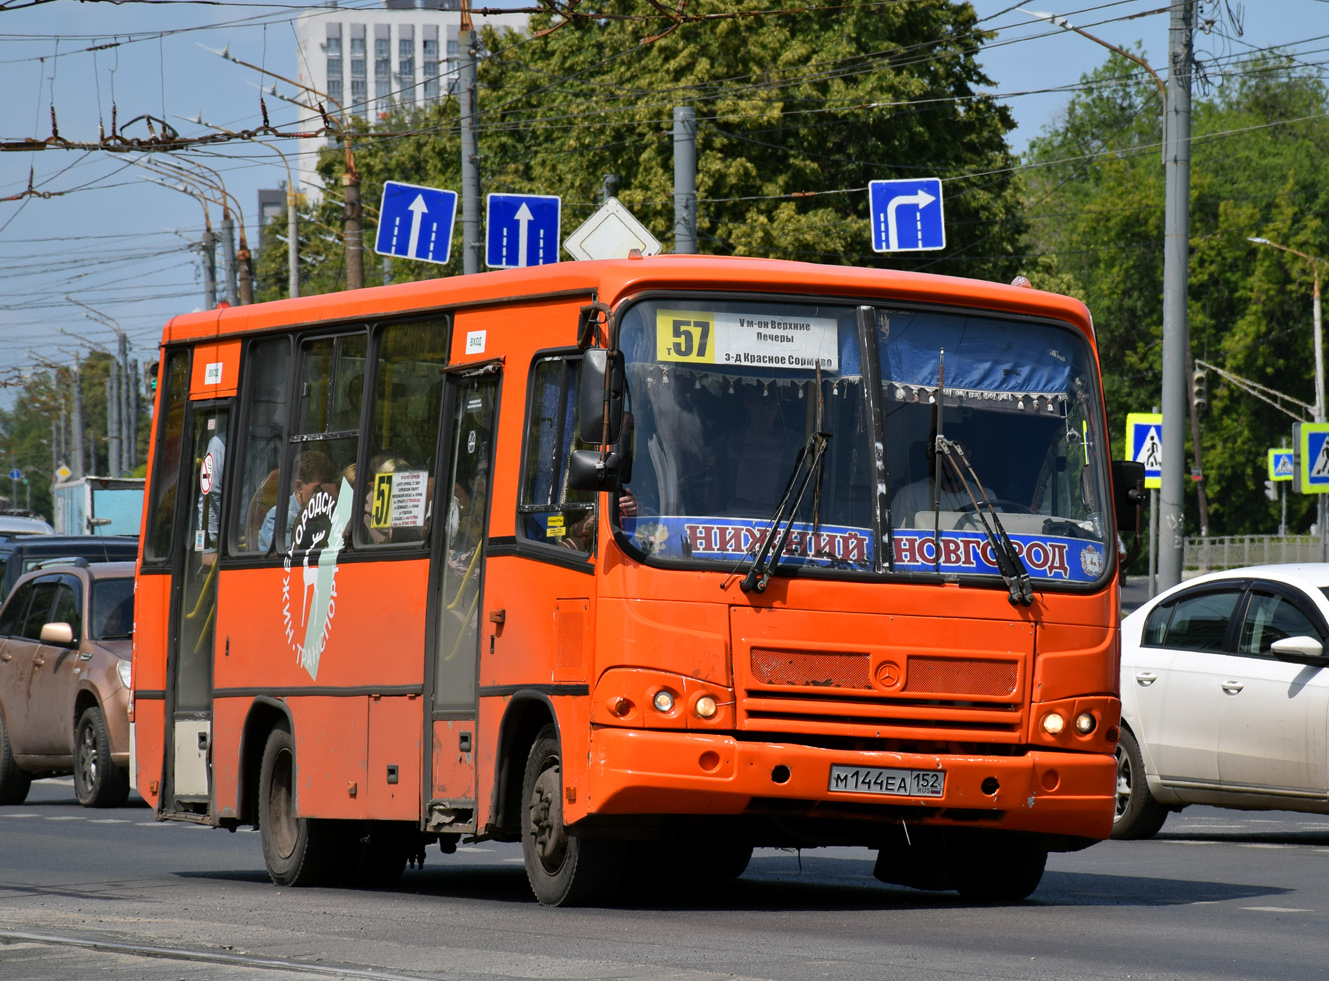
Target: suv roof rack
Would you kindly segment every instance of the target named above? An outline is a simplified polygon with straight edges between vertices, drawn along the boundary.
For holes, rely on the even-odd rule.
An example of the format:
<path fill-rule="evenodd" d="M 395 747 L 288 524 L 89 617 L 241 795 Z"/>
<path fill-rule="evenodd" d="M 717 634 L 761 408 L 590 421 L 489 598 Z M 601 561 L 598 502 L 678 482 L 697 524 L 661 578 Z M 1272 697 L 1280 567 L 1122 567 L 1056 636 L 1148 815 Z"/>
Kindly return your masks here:
<path fill-rule="evenodd" d="M 87 569 L 91 563 L 83 556 L 66 556 L 41 559 L 32 565 L 29 571 L 34 571 L 56 566 L 73 566 Z"/>

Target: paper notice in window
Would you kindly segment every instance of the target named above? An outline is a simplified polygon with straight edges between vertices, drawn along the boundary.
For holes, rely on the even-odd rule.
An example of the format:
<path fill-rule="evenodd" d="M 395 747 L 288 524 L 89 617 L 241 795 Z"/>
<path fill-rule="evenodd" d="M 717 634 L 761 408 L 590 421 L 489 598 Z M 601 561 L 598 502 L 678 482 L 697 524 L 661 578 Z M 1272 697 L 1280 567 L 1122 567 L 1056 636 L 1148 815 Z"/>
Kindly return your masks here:
<path fill-rule="evenodd" d="M 805 370 L 821 367 L 825 371 L 838 371 L 838 322 L 833 318 L 788 315 L 670 310 L 658 310 L 657 315 L 657 358 L 661 361 Z"/>
<path fill-rule="evenodd" d="M 392 474 L 391 528 L 421 528 L 425 523 L 426 505 L 427 471 L 402 471 Z"/>

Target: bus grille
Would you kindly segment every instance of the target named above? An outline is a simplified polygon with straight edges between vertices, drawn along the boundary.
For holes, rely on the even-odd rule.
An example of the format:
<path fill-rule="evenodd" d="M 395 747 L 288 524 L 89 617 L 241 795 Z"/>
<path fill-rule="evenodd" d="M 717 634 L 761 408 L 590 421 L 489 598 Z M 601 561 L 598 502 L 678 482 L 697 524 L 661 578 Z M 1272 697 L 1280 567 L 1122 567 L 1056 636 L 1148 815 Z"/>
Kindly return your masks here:
<path fill-rule="evenodd" d="M 854 689 L 871 689 L 869 678 L 869 655 L 864 652 L 819 652 L 753 647 L 750 653 L 752 679 L 763 685 Z"/>
<path fill-rule="evenodd" d="M 1014 661 L 919 656 L 908 658 L 908 672 L 903 690 L 907 692 L 953 695 L 999 696 L 1014 694 L 1018 680 L 1018 664 Z"/>

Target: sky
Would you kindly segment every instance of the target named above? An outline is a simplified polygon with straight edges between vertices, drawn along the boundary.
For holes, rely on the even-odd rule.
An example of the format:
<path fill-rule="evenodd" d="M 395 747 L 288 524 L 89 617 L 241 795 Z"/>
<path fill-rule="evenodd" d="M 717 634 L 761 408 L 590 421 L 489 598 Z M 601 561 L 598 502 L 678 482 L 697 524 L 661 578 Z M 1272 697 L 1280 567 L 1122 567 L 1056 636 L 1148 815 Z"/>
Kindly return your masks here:
<path fill-rule="evenodd" d="M 138 164 L 139 154 L 51 150 L 0 154 L 0 198 L 21 194 L 29 187 L 56 195 L 0 202 L 0 383 L 14 380 L 15 373 L 116 343 L 108 319 L 126 332 L 137 358 L 149 361 L 166 319 L 202 306 L 202 281 L 197 253 L 190 248 L 203 234 L 203 210 L 198 200 L 149 181 L 163 179 Z M 290 2 L 119 4 L 56 0 L 23 7 L 28 0 L 0 12 L 0 140 L 49 137 L 53 103 L 61 136 L 72 141 L 96 141 L 100 125 L 110 129 L 113 104 L 120 124 L 147 115 L 165 120 L 186 136 L 207 131 L 190 118 L 235 130 L 259 123 L 259 75 L 206 51 L 226 48 L 237 57 L 287 75 L 296 73 L 293 16 L 310 3 Z M 1008 104 L 1019 127 L 1009 137 L 1017 153 L 1058 117 L 1081 74 L 1101 64 L 1109 53 L 1093 41 L 1012 8 L 1008 1 L 974 0 L 984 27 L 998 32 L 979 57 L 998 97 Z M 1201 17 L 1214 25 L 1197 37 L 1197 58 L 1211 65 L 1217 82 L 1224 60 L 1258 47 L 1285 46 L 1322 71 L 1329 42 L 1329 0 L 1263 0 L 1249 5 L 1207 0 Z M 1165 0 L 1030 0 L 1025 10 L 1050 12 L 1114 45 L 1140 45 L 1144 58 L 1165 75 L 1168 19 Z M 192 152 L 189 158 L 220 173 L 242 210 L 252 243 L 256 241 L 257 189 L 277 186 L 287 175 L 280 156 L 267 147 L 245 144 Z M 295 123 L 299 109 L 268 98 L 272 123 L 283 130 Z M 303 141 L 287 140 L 280 145 L 293 166 Z M 0 406 L 11 406 L 15 387 L 0 388 Z M 378 6 L 369 0 L 342 0 L 343 8 Z M 148 135 L 142 119 L 129 128 L 131 135 Z"/>

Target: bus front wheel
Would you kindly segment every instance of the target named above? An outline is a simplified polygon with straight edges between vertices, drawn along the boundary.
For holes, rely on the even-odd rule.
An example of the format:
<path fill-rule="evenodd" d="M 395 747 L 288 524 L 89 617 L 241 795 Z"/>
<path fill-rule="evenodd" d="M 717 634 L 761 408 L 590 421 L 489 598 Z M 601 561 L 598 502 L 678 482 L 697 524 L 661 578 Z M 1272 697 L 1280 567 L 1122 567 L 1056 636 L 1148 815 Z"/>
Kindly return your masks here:
<path fill-rule="evenodd" d="M 297 816 L 295 795 L 295 745 L 292 733 L 277 728 L 270 735 L 264 750 L 260 774 L 259 803 L 259 824 L 263 853 L 270 878 L 276 885 L 295 887 L 325 884 L 330 878 L 336 847 L 336 837 L 331 822 Z"/>
<path fill-rule="evenodd" d="M 608 898 L 617 888 L 624 864 L 624 850 L 621 842 L 575 837 L 567 834 L 562 821 L 562 790 L 560 748 L 557 733 L 553 725 L 547 725 L 539 733 L 528 755 L 523 778 L 523 853 L 528 880 L 537 899 L 545 906 L 568 906 L 589 904 Z"/>

